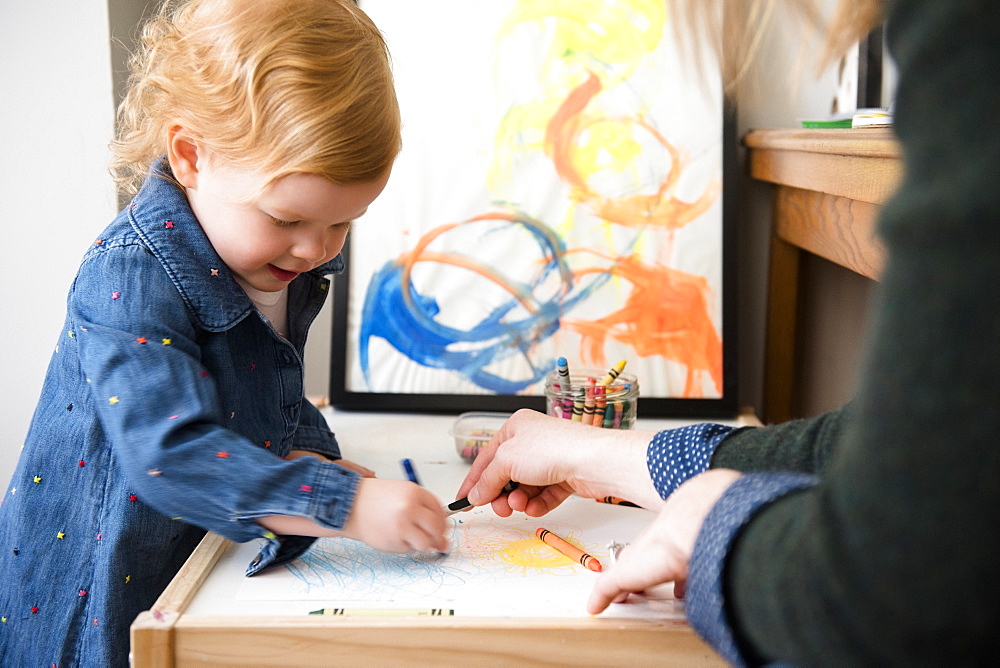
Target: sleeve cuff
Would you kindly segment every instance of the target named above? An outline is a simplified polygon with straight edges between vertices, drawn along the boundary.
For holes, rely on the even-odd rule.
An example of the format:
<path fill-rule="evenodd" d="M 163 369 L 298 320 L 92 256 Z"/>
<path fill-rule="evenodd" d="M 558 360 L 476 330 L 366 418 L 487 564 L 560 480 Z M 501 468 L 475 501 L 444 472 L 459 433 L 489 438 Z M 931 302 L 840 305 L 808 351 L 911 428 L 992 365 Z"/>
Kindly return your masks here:
<path fill-rule="evenodd" d="M 320 525 L 339 531 L 346 522 L 354 501 L 361 476 L 355 472 L 336 464 L 323 463 L 316 476 L 314 485 L 301 485 L 298 491 L 304 506 L 303 515 L 312 519 Z"/>
<path fill-rule="evenodd" d="M 663 430 L 657 433 L 647 447 L 647 465 L 653 484 L 661 498 L 665 499 L 684 482 L 693 476 L 708 470 L 711 457 L 718 444 L 735 428 L 711 423 L 704 423 L 676 429 Z"/>
<path fill-rule="evenodd" d="M 300 536 L 278 536 L 268 531 L 264 537 L 265 541 L 261 546 L 259 553 L 248 566 L 245 573 L 248 578 L 267 568 L 281 565 L 292 561 L 307 551 L 315 541 L 316 537 Z"/>
<path fill-rule="evenodd" d="M 723 575 L 727 556 L 733 541 L 741 529 L 761 507 L 791 492 L 814 485 L 817 478 L 811 475 L 796 473 L 757 473 L 744 475 L 725 492 L 707 516 L 695 544 L 690 564 L 686 588 L 685 606 L 688 620 L 699 635 L 729 662 L 735 665 L 747 665 L 735 639 L 731 622 L 728 618 L 723 593 Z"/>
<path fill-rule="evenodd" d="M 301 485 L 298 491 L 305 509 L 303 515 L 323 526 L 339 531 L 346 522 L 356 496 L 360 475 L 338 465 L 326 463 L 320 466 L 314 485 Z M 246 569 L 246 576 L 251 576 L 267 568 L 290 562 L 302 555 L 317 539 L 309 536 L 277 536 L 252 520 L 246 520 L 252 522 L 250 531 L 265 539 L 258 554 Z"/>

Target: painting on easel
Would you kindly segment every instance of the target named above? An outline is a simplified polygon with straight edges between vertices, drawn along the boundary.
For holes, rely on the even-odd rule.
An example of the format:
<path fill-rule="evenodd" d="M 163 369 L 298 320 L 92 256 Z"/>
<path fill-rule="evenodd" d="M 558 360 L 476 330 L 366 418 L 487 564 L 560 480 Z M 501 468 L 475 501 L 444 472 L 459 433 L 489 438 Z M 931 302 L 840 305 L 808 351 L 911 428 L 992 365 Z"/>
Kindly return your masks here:
<path fill-rule="evenodd" d="M 545 377 L 563 356 L 574 366 L 605 368 L 623 358 L 640 381 L 640 415 L 735 415 L 735 311 L 732 272 L 732 164 L 735 146 L 718 79 L 686 68 L 664 2 L 643 0 L 447 0 L 429 5 L 404 0 L 360 0 L 385 35 L 392 57 L 404 126 L 403 147 L 386 190 L 355 225 L 345 252 L 348 272 L 335 280 L 331 402 L 346 409 L 449 410 L 540 408 Z"/>

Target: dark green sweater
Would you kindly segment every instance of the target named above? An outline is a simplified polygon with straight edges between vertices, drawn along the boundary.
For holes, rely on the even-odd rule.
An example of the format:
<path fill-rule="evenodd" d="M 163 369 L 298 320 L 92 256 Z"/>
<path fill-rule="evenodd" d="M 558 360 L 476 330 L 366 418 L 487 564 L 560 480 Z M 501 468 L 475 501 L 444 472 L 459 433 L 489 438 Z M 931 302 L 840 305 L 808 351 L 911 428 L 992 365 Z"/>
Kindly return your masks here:
<path fill-rule="evenodd" d="M 998 662 L 1000 653 L 1000 341 L 1000 4 L 984 0 L 899 0 L 889 5 L 888 44 L 900 71 L 894 124 L 903 149 L 906 172 L 900 191 L 883 210 L 878 228 L 889 254 L 871 323 L 858 394 L 847 414 L 838 412 L 815 419 L 735 433 L 718 447 L 711 466 L 753 470 L 795 470 L 819 473 L 819 483 L 762 503 L 734 533 L 721 558 L 722 621 L 731 628 L 743 661 L 778 661 L 801 665 L 968 665 Z M 714 558 L 702 544 L 691 563 Z M 710 516 L 703 533 L 715 530 L 723 518 Z"/>

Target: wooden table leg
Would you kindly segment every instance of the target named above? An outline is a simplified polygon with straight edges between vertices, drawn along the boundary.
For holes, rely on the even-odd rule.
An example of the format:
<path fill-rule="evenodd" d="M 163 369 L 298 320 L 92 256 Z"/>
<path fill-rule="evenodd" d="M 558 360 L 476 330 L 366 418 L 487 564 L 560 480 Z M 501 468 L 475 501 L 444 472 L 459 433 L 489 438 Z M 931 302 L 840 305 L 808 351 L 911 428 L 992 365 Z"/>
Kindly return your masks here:
<path fill-rule="evenodd" d="M 765 353 L 763 422 L 768 423 L 784 422 L 792 418 L 795 410 L 794 401 L 795 369 L 797 331 L 797 305 L 799 289 L 800 250 L 772 234 L 770 252 L 768 286 L 767 327 Z"/>

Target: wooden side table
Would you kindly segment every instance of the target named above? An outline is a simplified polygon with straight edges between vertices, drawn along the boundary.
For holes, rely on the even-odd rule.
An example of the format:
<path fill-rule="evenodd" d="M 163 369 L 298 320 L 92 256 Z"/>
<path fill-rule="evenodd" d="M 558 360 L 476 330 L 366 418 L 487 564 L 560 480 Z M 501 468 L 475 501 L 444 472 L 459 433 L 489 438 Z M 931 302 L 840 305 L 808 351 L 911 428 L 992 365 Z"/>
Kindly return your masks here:
<path fill-rule="evenodd" d="M 795 398 L 798 394 L 796 370 L 801 254 L 807 251 L 877 281 L 885 258 L 875 235 L 875 221 L 879 207 L 895 190 L 903 173 L 899 147 L 890 128 L 868 128 L 835 130 L 757 130 L 743 138 L 748 150 L 750 177 L 775 184 L 769 266 L 763 421 L 769 424 L 795 418 Z"/>

